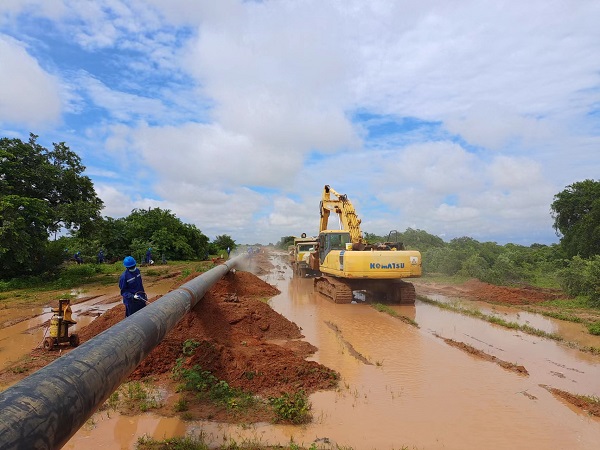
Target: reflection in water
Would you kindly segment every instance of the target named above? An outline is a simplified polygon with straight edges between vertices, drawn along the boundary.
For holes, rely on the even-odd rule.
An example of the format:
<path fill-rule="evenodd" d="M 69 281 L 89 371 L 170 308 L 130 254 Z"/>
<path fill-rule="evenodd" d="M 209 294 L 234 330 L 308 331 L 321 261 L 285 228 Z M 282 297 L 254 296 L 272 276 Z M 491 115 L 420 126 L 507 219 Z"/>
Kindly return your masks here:
<path fill-rule="evenodd" d="M 84 426 L 76 434 L 63 448 L 75 450 L 83 448 L 95 449 L 99 448 L 106 449 L 134 449 L 139 437 L 145 435 L 159 440 L 175 436 L 185 436 L 187 423 L 175 418 L 161 417 L 150 413 L 138 416 L 124 416 L 112 410 L 110 413 L 104 412 L 98 413 Z"/>
<path fill-rule="evenodd" d="M 122 448 L 126 449 L 131 448 L 137 433 L 138 423 L 137 417 L 119 416 L 114 427 L 114 441 L 119 442 Z"/>
<path fill-rule="evenodd" d="M 394 310 L 419 322 L 419 329 L 364 304 L 337 305 L 313 293 L 311 279 L 294 279 L 286 266 L 280 271 L 266 275 L 263 279 L 279 288 L 282 293 L 269 301 L 273 308 L 300 326 L 305 339 L 319 349 L 313 359 L 339 372 L 341 376 L 339 390 L 319 392 L 311 396 L 314 422 L 303 427 L 263 424 L 246 427 L 206 422 L 181 423 L 173 419 L 177 425 L 159 437 L 155 431 L 159 422 L 150 414 L 133 419 L 136 423 L 120 423 L 114 418 L 99 420 L 94 430 L 80 430 L 66 448 L 73 448 L 90 438 L 103 440 L 103 448 L 133 448 L 130 432 L 138 436 L 147 433 L 158 438 L 202 432 L 220 444 L 225 435 L 241 440 L 252 439 L 271 444 L 294 442 L 307 447 L 316 440 L 359 449 L 425 448 L 430 449 L 594 449 L 600 441 L 600 421 L 565 405 L 539 385 L 546 384 L 575 393 L 600 396 L 600 358 L 568 348 L 555 342 L 527 335 L 419 302 L 414 306 L 394 306 Z M 447 344 L 436 335 L 466 343 L 502 360 L 525 366 L 530 375 L 524 376 L 508 371 L 493 363 L 477 359 Z M 358 358 L 349 349 L 348 344 L 364 358 Z M 113 440 L 104 444 L 107 435 Z"/>

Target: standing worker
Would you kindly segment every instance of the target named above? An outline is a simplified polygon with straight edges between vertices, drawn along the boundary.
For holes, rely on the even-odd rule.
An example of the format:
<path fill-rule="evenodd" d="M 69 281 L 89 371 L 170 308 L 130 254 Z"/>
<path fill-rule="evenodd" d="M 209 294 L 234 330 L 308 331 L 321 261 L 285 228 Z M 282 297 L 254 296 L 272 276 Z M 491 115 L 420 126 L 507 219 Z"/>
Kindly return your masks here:
<path fill-rule="evenodd" d="M 152 257 L 152 248 L 148 248 L 148 249 L 145 256 L 145 261 L 143 261 L 147 264 L 153 264 Z"/>
<path fill-rule="evenodd" d="M 104 262 L 104 254 L 103 249 L 100 249 L 97 256 L 97 260 L 99 264 L 103 264 Z"/>
<path fill-rule="evenodd" d="M 126 318 L 146 306 L 147 300 L 142 281 L 140 270 L 136 267 L 137 263 L 133 257 L 129 256 L 124 258 L 123 263 L 126 269 L 119 278 L 119 285 L 125 306 L 126 310 Z"/>
<path fill-rule="evenodd" d="M 231 251 L 230 247 L 227 247 L 227 252 L 228 258 L 229 260 L 230 255 L 230 251 Z"/>
<path fill-rule="evenodd" d="M 74 254 L 74 259 L 78 265 L 83 264 L 83 260 L 81 256 L 81 251 L 80 253 L 79 251 Z"/>

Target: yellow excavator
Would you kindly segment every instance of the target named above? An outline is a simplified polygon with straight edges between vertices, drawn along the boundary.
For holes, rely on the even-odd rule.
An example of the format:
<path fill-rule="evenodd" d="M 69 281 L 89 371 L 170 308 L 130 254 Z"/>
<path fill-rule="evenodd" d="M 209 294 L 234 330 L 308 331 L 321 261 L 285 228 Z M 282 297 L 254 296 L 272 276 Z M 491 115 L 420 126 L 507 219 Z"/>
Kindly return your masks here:
<path fill-rule="evenodd" d="M 338 193 L 328 185 L 325 185 L 320 204 L 320 229 L 316 251 L 311 253 L 310 262 L 311 269 L 320 271 L 322 275 L 314 279 L 315 290 L 337 303 L 349 303 L 354 300 L 363 301 L 376 301 L 406 304 L 414 304 L 416 296 L 413 284 L 405 281 L 405 278 L 421 277 L 422 271 L 422 263 L 420 251 L 406 250 L 401 242 L 389 242 L 373 244 L 364 243 L 360 226 L 361 221 L 347 196 Z M 332 211 L 337 214 L 339 221 L 339 230 L 329 229 L 329 216 Z"/>

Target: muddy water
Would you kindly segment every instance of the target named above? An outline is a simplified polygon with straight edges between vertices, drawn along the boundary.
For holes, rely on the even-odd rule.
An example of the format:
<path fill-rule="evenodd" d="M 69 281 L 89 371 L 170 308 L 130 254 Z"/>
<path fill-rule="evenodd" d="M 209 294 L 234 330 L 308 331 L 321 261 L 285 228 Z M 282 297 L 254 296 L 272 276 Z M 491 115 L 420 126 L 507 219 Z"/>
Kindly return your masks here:
<path fill-rule="evenodd" d="M 50 307 L 32 308 L 31 313 L 31 318 L 3 328 L 0 332 L 0 370 L 6 367 L 11 363 L 19 359 L 30 352 L 32 348 L 41 348 L 44 339 L 48 334 L 48 322 L 54 314 L 52 312 Z M 72 306 L 73 318 L 77 323 L 69 328 L 69 334 L 75 333 L 112 305 L 93 306 L 82 303 L 82 304 Z M 8 311 L 4 314 L 0 314 L 0 320 L 5 321 L 10 320 L 12 312 Z M 88 314 L 83 315 L 84 312 Z"/>
<path fill-rule="evenodd" d="M 360 449 L 397 449 L 403 447 L 425 449 L 596 449 L 600 438 L 600 420 L 587 416 L 552 396 L 540 383 L 580 394 L 600 396 L 600 359 L 549 340 L 530 336 L 419 302 L 414 306 L 395 306 L 395 311 L 420 323 L 417 328 L 363 304 L 336 305 L 312 292 L 312 279 L 293 279 L 284 262 L 279 262 L 279 268 L 263 278 L 283 292 L 271 300 L 272 307 L 300 326 L 307 341 L 320 348 L 313 359 L 340 372 L 341 380 L 339 390 L 322 392 L 312 395 L 314 422 L 304 427 L 278 426 L 267 424 L 240 427 L 206 422 L 183 423 L 173 419 L 162 419 L 149 414 L 137 417 L 97 414 L 64 448 L 134 448 L 136 437 L 146 434 L 158 439 L 188 433 L 202 434 L 220 445 L 225 435 L 239 443 L 249 439 L 267 444 L 284 444 L 291 441 L 308 447 L 314 442 L 327 448 L 334 444 Z M 490 362 L 480 360 L 446 344 L 440 337 L 448 338 L 468 344 L 506 361 L 524 365 L 530 376 L 518 375 Z M 532 315 L 525 320 L 549 320 L 548 327 L 556 326 L 553 321 Z"/>
<path fill-rule="evenodd" d="M 13 362 L 30 353 L 32 348 L 41 348 L 44 338 L 49 335 L 48 322 L 53 315 L 50 305 L 45 307 L 31 308 L 29 312 L 30 318 L 2 328 L 0 332 L 0 370 L 4 369 Z M 95 289 L 91 291 L 83 291 L 75 289 L 70 292 L 70 297 L 72 301 L 71 307 L 73 318 L 77 323 L 69 328 L 69 334 L 75 333 L 105 311 L 120 303 L 118 287 L 110 286 Z M 147 283 L 146 288 L 150 297 L 167 293 L 172 288 L 173 280 L 168 279 Z M 23 309 L 0 309 L 0 323 L 9 323 L 25 315 Z M 57 300 L 51 302 L 55 308 L 58 304 Z M 81 301 L 86 298 L 90 299 Z"/>
<path fill-rule="evenodd" d="M 576 343 L 583 347 L 588 346 L 600 347 L 600 336 L 595 336 L 590 334 L 584 325 L 571 322 L 562 321 L 549 318 L 542 315 L 520 310 L 514 307 L 497 305 L 491 305 L 487 303 L 478 301 L 468 301 L 459 299 L 449 298 L 438 294 L 424 293 L 424 295 L 433 300 L 445 303 L 468 310 L 475 309 L 487 315 L 500 318 L 508 322 L 512 322 L 522 325 L 526 325 L 543 331 L 547 333 L 556 333 L 563 337 L 565 341 Z M 417 291 L 419 291 L 419 287 L 417 283 Z"/>

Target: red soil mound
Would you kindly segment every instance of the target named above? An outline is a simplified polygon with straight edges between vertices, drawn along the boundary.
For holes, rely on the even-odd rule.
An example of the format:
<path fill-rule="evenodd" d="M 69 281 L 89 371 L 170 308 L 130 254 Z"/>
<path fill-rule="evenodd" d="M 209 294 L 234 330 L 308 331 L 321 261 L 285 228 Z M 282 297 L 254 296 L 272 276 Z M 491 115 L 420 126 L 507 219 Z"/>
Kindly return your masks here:
<path fill-rule="evenodd" d="M 136 379 L 147 377 L 169 377 L 177 358 L 181 357 L 184 342 L 191 339 L 199 344 L 193 355 L 185 360 L 184 367 L 198 366 L 235 387 L 261 395 L 278 395 L 283 392 L 291 393 L 302 389 L 308 393 L 334 386 L 338 375 L 316 362 L 304 360 L 307 355 L 317 350 L 308 343 L 295 341 L 303 337 L 298 326 L 270 308 L 263 300 L 279 293 L 277 289 L 249 273 L 239 271 L 234 274 L 230 273 L 213 286 L 195 307 L 142 362 L 129 378 Z M 82 343 L 90 339 L 124 318 L 124 305 L 118 305 L 105 313 L 79 332 Z"/>

